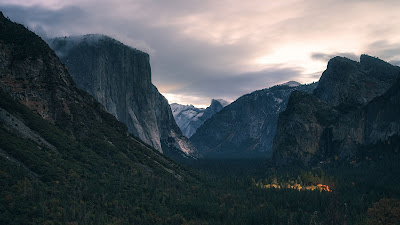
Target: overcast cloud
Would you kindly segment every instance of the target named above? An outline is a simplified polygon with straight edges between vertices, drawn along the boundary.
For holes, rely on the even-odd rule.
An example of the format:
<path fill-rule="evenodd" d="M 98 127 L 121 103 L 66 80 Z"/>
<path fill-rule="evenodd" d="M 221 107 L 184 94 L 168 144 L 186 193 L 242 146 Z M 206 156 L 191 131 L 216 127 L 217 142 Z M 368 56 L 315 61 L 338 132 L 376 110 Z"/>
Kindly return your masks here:
<path fill-rule="evenodd" d="M 128 45 L 150 53 L 153 82 L 169 101 L 200 106 L 207 106 L 212 98 L 224 98 L 231 101 L 244 94 L 291 80 L 307 83 L 318 80 L 328 61 L 332 57 L 338 55 L 358 60 L 360 54 L 366 53 L 397 64 L 400 60 L 400 1 L 394 0 L 294 0 L 276 1 L 254 0 L 249 1 L 233 0 L 119 0 L 115 1 L 103 0 L 0 0 L 0 10 L 13 20 L 22 23 L 44 37 L 79 35 L 91 33 L 101 33 L 112 37 Z"/>

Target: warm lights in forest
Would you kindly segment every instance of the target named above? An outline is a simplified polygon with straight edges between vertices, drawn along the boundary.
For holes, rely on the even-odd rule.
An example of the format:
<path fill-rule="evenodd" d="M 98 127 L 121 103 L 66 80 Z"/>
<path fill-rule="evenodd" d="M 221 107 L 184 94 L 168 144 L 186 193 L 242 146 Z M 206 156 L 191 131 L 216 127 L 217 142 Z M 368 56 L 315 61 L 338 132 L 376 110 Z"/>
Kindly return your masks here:
<path fill-rule="evenodd" d="M 320 191 L 320 192 L 324 191 L 328 192 L 332 192 L 332 191 L 328 185 L 321 184 L 313 185 L 302 186 L 302 185 L 295 183 L 297 184 L 281 184 L 283 185 L 277 184 L 263 184 L 257 183 L 255 185 L 261 188 L 269 189 L 273 188 L 274 189 L 292 189 L 300 191 L 310 190 L 311 191 Z"/>
<path fill-rule="evenodd" d="M 318 184 L 317 186 L 321 188 L 323 190 L 328 192 L 332 192 L 332 191 L 329 187 L 328 185 Z"/>

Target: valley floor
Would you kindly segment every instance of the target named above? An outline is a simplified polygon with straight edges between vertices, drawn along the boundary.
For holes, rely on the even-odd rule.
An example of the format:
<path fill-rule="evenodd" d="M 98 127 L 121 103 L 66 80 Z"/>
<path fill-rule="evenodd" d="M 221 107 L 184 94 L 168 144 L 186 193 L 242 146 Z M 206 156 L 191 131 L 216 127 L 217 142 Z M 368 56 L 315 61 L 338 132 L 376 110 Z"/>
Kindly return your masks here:
<path fill-rule="evenodd" d="M 9 96 L 2 94 L 0 100 L 0 107 L 10 113 L 9 117 L 15 121 L 17 117 L 48 143 L 25 139 L 14 133 L 6 126 L 0 126 L 0 224 L 208 224 L 212 225 L 225 224 L 308 224 L 380 224 L 398 224 L 400 220 L 400 176 L 399 153 L 400 138 L 394 137 L 386 142 L 364 148 L 350 161 L 328 161 L 315 167 L 294 166 L 288 167 L 275 167 L 273 163 L 265 159 L 255 160 L 208 160 L 202 159 L 189 162 L 185 165 L 176 164 L 128 136 L 120 136 L 108 127 L 107 141 L 102 140 L 100 130 L 93 129 L 87 138 L 78 140 L 12 100 Z"/>

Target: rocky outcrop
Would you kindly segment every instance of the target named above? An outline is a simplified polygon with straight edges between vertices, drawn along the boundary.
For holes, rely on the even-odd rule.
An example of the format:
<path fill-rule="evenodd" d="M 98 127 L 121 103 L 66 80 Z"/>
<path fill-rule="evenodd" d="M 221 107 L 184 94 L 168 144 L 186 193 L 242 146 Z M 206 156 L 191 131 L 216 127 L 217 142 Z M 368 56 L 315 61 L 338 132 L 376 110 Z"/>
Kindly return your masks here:
<path fill-rule="evenodd" d="M 173 103 L 171 105 L 172 112 L 176 122 L 179 127 L 184 135 L 189 138 L 193 135 L 196 131 L 206 120 L 210 118 L 215 114 L 220 111 L 230 103 L 222 99 L 212 99 L 210 106 L 205 109 L 203 108 L 197 108 L 192 105 L 184 105 Z"/>
<path fill-rule="evenodd" d="M 280 114 L 278 126 L 273 149 L 274 155 L 273 157 L 277 164 L 284 164 L 296 162 L 307 164 L 312 164 L 332 158 L 341 159 L 349 159 L 354 156 L 358 149 L 362 146 L 386 140 L 400 132 L 400 98 L 399 94 L 400 82 L 399 78 L 400 68 L 373 57 L 362 55 L 360 64 L 345 58 L 335 57 L 329 63 L 328 68 L 323 74 L 313 95 L 294 92 L 291 96 L 286 110 Z"/>
<path fill-rule="evenodd" d="M 275 135 L 278 117 L 279 113 L 285 109 L 291 92 L 295 90 L 300 90 L 308 92 L 312 92 L 316 85 L 315 84 L 296 86 L 280 85 L 248 94 L 241 97 L 223 109 L 205 122 L 190 139 L 199 151 L 201 153 L 208 157 L 229 158 L 238 158 L 267 157 L 272 155 L 272 142 Z"/>
<path fill-rule="evenodd" d="M 349 105 L 364 105 L 375 97 L 379 96 L 385 93 L 396 80 L 400 70 L 400 68 L 393 66 L 388 63 L 376 58 L 366 55 L 361 55 L 360 62 L 353 61 L 349 59 L 341 57 L 336 57 L 330 60 L 328 63 L 327 69 L 323 72 L 318 85 L 313 94 L 318 98 L 332 105 L 346 104 Z"/>
<path fill-rule="evenodd" d="M 186 137 L 183 136 L 173 117 L 168 101 L 160 94 L 155 86 L 151 82 L 151 71 L 148 54 L 127 46 L 109 37 L 102 35 L 84 35 L 86 36 L 74 37 L 55 38 L 49 41 L 50 45 L 55 51 L 62 61 L 68 68 L 78 87 L 86 91 L 104 106 L 106 110 L 112 114 L 120 121 L 127 125 L 129 132 L 142 140 L 156 149 L 167 154 L 172 152 L 177 153 L 183 153 L 187 155 L 194 154 L 194 149 Z"/>

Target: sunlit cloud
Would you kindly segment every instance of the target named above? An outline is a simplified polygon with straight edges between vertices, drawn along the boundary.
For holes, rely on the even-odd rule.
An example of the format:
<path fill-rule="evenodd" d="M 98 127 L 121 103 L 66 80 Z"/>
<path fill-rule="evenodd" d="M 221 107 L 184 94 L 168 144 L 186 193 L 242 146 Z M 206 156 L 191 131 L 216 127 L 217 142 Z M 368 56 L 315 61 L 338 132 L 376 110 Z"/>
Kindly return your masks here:
<path fill-rule="evenodd" d="M 55 36 L 78 35 L 90 33 L 103 33 L 150 54 L 152 69 L 152 81 L 169 100 L 184 104 L 205 105 L 209 104 L 211 98 L 223 98 L 233 100 L 246 93 L 290 80 L 308 83 L 318 80 L 319 76 L 326 67 L 328 60 L 335 55 L 339 55 L 358 60 L 360 54 L 366 53 L 394 63 L 400 62 L 400 13 L 400 1 L 394 0 L 323 0 L 297 0 L 275 1 L 253 0 L 249 1 L 229 0 L 174 0 L 170 1 L 156 0 L 72 0 L 68 1 L 54 0 L 0 0 L 0 9 L 12 19 L 24 24 L 42 36 Z"/>

